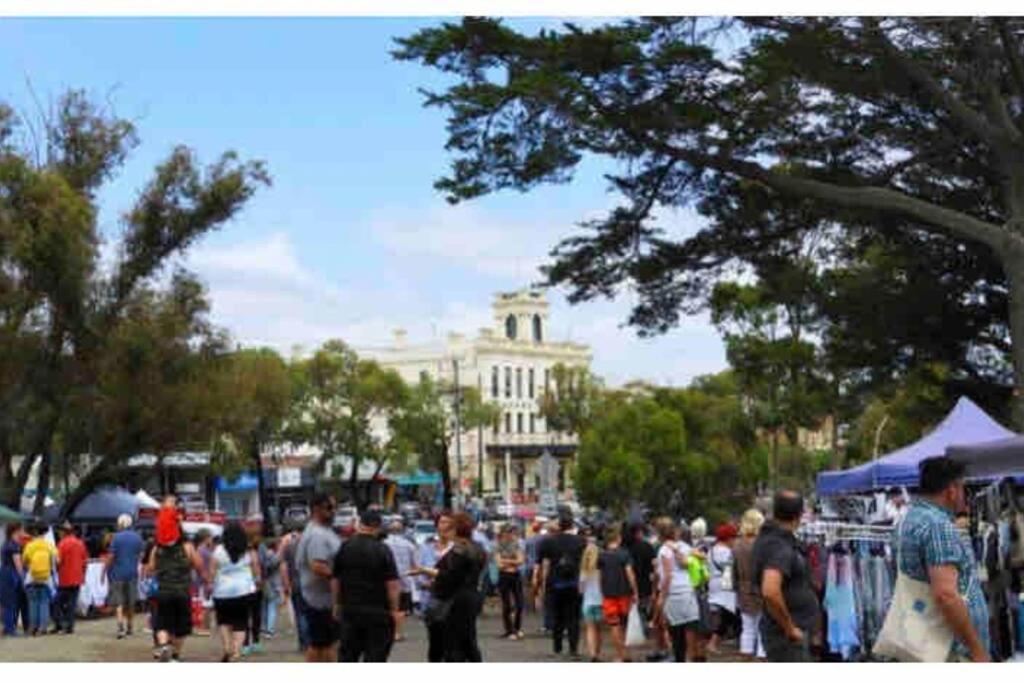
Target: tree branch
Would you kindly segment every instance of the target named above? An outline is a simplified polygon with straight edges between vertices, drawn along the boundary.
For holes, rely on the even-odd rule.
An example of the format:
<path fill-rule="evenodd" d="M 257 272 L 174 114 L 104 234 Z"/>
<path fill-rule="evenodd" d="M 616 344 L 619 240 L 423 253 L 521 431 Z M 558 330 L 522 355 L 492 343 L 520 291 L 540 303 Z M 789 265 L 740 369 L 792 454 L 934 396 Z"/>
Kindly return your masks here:
<path fill-rule="evenodd" d="M 998 29 L 1003 49 L 1008 62 L 1010 66 L 1011 82 L 1015 90 L 1018 97 L 1024 98 L 1024 63 L 1019 52 L 1015 49 L 1016 43 L 1010 34 L 1005 18 L 997 18 L 994 20 Z"/>
<path fill-rule="evenodd" d="M 940 106 L 953 116 L 961 126 L 980 140 L 996 148 L 1004 143 L 1003 136 L 996 134 L 988 119 L 959 100 L 939 83 L 915 60 L 906 56 L 887 37 L 876 19 L 865 17 L 864 22 L 868 34 L 886 55 L 904 74 L 912 82 L 922 89 Z"/>

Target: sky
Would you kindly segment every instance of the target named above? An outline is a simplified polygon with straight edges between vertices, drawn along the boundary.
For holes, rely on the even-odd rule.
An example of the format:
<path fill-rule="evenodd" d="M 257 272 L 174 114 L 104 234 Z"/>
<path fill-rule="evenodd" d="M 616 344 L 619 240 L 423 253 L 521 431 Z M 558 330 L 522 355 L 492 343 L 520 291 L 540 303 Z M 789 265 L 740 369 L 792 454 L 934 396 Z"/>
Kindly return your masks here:
<path fill-rule="evenodd" d="M 0 98 L 30 116 L 69 88 L 80 88 L 136 123 L 141 144 L 101 195 L 101 230 L 113 241 L 120 230 L 119 217 L 150 177 L 152 170 L 179 143 L 193 148 L 202 161 L 213 161 L 226 149 L 267 163 L 274 186 L 260 190 L 237 218 L 193 247 L 179 263 L 199 274 L 211 294 L 213 319 L 244 345 L 269 345 L 287 354 L 338 337 L 357 347 L 388 343 L 394 328 L 407 328 L 410 342 L 427 342 L 453 331 L 475 336 L 478 328 L 491 325 L 491 295 L 535 283 L 549 250 L 576 231 L 578 221 L 600 215 L 617 203 L 601 174 L 607 170 L 600 160 L 586 160 L 571 183 L 521 193 L 503 193 L 451 207 L 432 185 L 447 169 L 444 111 L 424 108 L 419 88 L 441 88 L 443 77 L 420 65 L 392 60 L 393 39 L 438 22 L 430 19 L 364 18 L 302 19 L 173 19 L 3 19 L 0 23 Z M 616 300 L 567 305 L 563 291 L 551 290 L 550 338 L 590 344 L 594 355 L 593 370 L 614 385 L 634 379 L 677 385 L 726 367 L 722 341 L 705 316 L 686 318 L 676 330 L 653 339 L 642 339 L 624 325 L 631 305 L 628 293 Z M 532 30 L 556 20 L 519 20 L 514 24 Z M 683 230 L 696 228 L 695 217 L 681 215 Z"/>

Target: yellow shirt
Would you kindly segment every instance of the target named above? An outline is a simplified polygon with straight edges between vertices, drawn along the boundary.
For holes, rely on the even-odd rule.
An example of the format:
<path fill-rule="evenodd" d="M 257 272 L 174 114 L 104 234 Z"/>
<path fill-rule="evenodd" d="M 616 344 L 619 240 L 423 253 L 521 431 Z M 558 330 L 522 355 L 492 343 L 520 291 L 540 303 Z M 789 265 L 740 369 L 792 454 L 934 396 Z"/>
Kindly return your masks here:
<path fill-rule="evenodd" d="M 43 537 L 32 539 L 25 547 L 23 553 L 23 562 L 28 571 L 30 582 L 43 583 L 48 581 L 51 575 L 52 567 L 58 556 L 57 548 Z"/>

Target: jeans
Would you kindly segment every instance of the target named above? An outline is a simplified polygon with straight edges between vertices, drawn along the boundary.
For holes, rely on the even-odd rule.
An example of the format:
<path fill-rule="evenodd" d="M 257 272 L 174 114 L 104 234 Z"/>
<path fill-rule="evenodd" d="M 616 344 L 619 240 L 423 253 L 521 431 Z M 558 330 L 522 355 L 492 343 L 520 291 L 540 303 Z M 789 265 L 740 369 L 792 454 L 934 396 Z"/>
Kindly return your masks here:
<path fill-rule="evenodd" d="M 523 608 L 523 592 L 521 576 L 517 573 L 502 573 L 499 578 L 499 587 L 502 604 L 502 611 L 505 635 L 517 633 L 521 630 L 521 624 Z"/>
<path fill-rule="evenodd" d="M 275 633 L 276 624 L 279 606 L 281 604 L 280 597 L 264 598 L 264 628 L 265 632 L 271 634 Z"/>
<path fill-rule="evenodd" d="M 3 634 L 9 636 L 16 635 L 17 631 L 18 618 L 20 611 L 20 594 L 19 599 L 13 604 L 4 604 L 2 608 L 3 616 Z"/>
<path fill-rule="evenodd" d="M 359 617 L 346 619 L 343 615 L 341 622 L 340 641 L 338 651 L 338 661 L 350 663 L 355 662 L 386 662 L 392 648 L 394 636 L 394 624 L 390 616 L 378 617 Z"/>
<path fill-rule="evenodd" d="M 54 604 L 54 620 L 58 628 L 69 633 L 73 631 L 76 617 L 78 596 L 81 586 L 59 587 Z"/>
<path fill-rule="evenodd" d="M 259 644 L 262 627 L 263 605 L 263 598 L 261 590 L 256 590 L 258 591 L 250 597 L 249 619 L 244 644 L 246 646 Z"/>
<path fill-rule="evenodd" d="M 580 635 L 581 597 L 578 589 L 575 585 L 570 587 L 551 589 L 552 598 L 553 618 L 553 649 L 556 654 L 562 653 L 563 637 L 568 636 L 569 650 L 571 654 L 577 654 Z"/>
<path fill-rule="evenodd" d="M 32 631 L 42 631 L 46 629 L 50 620 L 50 594 L 49 587 L 44 584 L 31 583 L 25 586 L 28 602 L 28 613 L 29 629 Z"/>

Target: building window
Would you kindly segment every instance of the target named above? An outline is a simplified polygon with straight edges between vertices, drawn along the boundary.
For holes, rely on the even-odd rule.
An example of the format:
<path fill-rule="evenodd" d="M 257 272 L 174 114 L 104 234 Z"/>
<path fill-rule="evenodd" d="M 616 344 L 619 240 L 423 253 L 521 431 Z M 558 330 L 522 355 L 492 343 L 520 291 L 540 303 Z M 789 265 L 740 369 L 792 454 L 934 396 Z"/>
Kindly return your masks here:
<path fill-rule="evenodd" d="M 509 412 L 505 414 L 505 433 L 512 433 L 511 420 L 511 413 Z"/>
<path fill-rule="evenodd" d="M 567 463 L 562 463 L 558 470 L 558 481 L 557 486 L 559 492 L 565 492 L 565 472 Z"/>
<path fill-rule="evenodd" d="M 522 398 L 522 368 L 516 368 L 515 374 L 516 380 L 516 398 Z"/>
<path fill-rule="evenodd" d="M 515 340 L 517 336 L 517 322 L 515 316 L 510 314 L 506 318 L 505 323 L 506 337 L 511 340 Z"/>
<path fill-rule="evenodd" d="M 535 397 L 535 374 L 533 368 L 529 368 L 528 373 L 528 395 L 531 400 Z"/>
<path fill-rule="evenodd" d="M 491 380 L 491 390 L 492 398 L 499 398 L 499 368 L 496 366 L 492 367 Z"/>
<path fill-rule="evenodd" d="M 550 369 L 546 368 L 544 371 L 544 391 L 545 395 L 549 394 L 550 390 Z"/>
<path fill-rule="evenodd" d="M 501 467 L 496 466 L 494 470 L 494 486 L 495 490 L 501 490 Z"/>
<path fill-rule="evenodd" d="M 517 413 L 517 432 L 521 435 L 524 431 L 524 426 L 523 413 L 519 412 L 521 413 Z"/>
<path fill-rule="evenodd" d="M 525 491 L 525 473 L 521 468 L 517 473 L 517 489 L 520 493 Z"/>
<path fill-rule="evenodd" d="M 531 413 L 529 417 L 529 433 L 535 433 L 536 421 L 536 416 Z"/>
<path fill-rule="evenodd" d="M 505 394 L 506 398 L 511 398 L 512 394 L 512 369 L 509 367 L 505 367 Z"/>
<path fill-rule="evenodd" d="M 500 428 L 500 417 L 496 417 L 492 425 L 493 430 L 493 434 L 496 438 L 498 436 Z"/>
<path fill-rule="evenodd" d="M 543 341 L 542 334 L 542 322 L 541 317 L 537 314 L 535 314 L 532 319 L 533 331 L 533 338 L 535 342 L 540 343 Z"/>

